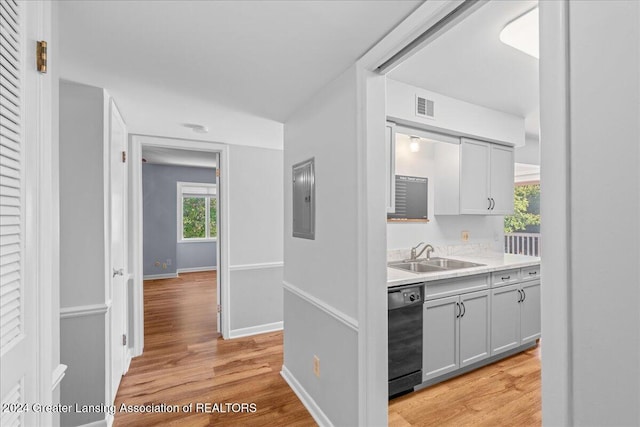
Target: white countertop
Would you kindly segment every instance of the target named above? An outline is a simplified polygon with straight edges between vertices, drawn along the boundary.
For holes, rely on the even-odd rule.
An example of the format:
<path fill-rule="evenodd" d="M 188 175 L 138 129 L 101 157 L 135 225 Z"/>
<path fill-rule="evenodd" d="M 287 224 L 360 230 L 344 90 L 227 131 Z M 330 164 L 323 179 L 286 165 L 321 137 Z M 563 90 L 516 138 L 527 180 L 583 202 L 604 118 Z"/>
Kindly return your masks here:
<path fill-rule="evenodd" d="M 422 273 L 414 273 L 394 268 L 387 268 L 387 287 L 397 286 L 407 284 L 432 281 L 450 278 L 461 277 L 486 273 L 513 268 L 518 268 L 537 265 L 540 264 L 541 259 L 538 257 L 521 255 L 493 253 L 484 253 L 480 255 L 446 256 L 446 258 L 476 263 L 485 265 L 475 267 L 453 270 L 446 270 L 434 272 Z"/>

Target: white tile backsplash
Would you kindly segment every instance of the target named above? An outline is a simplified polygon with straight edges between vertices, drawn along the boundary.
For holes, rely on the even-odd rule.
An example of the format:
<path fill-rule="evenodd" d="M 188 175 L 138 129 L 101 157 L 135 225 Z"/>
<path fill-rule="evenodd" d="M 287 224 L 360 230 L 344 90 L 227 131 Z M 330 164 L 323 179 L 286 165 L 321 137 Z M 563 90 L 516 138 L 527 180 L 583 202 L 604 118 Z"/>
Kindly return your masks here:
<path fill-rule="evenodd" d="M 431 256 L 439 257 L 473 255 L 478 256 L 489 255 L 496 252 L 492 243 L 484 242 L 486 243 L 475 243 L 456 245 L 434 245 L 434 251 Z M 387 261 L 390 262 L 399 261 L 410 258 L 411 248 L 399 249 L 389 250 L 387 253 Z M 421 257 L 424 257 L 424 253 Z"/>

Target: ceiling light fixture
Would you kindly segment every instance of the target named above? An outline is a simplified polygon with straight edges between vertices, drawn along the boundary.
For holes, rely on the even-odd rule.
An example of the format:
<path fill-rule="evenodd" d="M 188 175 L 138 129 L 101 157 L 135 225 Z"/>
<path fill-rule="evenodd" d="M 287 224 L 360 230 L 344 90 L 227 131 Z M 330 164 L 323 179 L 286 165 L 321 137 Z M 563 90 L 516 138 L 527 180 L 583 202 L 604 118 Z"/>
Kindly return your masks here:
<path fill-rule="evenodd" d="M 539 59 L 539 15 L 538 6 L 529 11 L 507 24 L 500 33 L 500 40 L 504 43 L 525 53 L 535 58 Z"/>
<path fill-rule="evenodd" d="M 419 152 L 420 150 L 420 146 L 419 141 L 420 143 L 420 137 L 415 136 L 411 136 L 410 139 L 411 140 L 410 145 L 409 147 L 411 152 Z"/>
<path fill-rule="evenodd" d="M 194 132 L 199 133 L 208 133 L 209 129 L 206 126 L 198 124 L 190 123 L 186 123 L 182 126 L 192 129 Z"/>

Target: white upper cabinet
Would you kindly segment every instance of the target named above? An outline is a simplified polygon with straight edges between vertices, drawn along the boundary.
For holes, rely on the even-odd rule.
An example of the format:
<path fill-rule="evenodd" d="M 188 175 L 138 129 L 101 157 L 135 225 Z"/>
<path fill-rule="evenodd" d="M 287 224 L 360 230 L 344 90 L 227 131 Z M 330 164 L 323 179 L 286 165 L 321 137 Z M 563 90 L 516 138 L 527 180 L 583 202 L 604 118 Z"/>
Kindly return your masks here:
<path fill-rule="evenodd" d="M 491 146 L 487 143 L 478 141 L 462 139 L 460 150 L 460 214 L 485 214 L 490 213 L 490 176 Z"/>
<path fill-rule="evenodd" d="M 436 215 L 454 215 L 463 214 L 486 215 L 505 215 L 513 213 L 514 163 L 514 153 L 511 147 L 465 138 L 461 138 L 459 145 L 445 144 L 438 144 L 436 150 L 437 166 L 435 188 L 435 204 L 434 209 Z"/>
<path fill-rule="evenodd" d="M 490 196 L 493 202 L 491 214 L 506 215 L 514 213 L 514 148 L 493 144 L 491 146 L 490 188 Z"/>

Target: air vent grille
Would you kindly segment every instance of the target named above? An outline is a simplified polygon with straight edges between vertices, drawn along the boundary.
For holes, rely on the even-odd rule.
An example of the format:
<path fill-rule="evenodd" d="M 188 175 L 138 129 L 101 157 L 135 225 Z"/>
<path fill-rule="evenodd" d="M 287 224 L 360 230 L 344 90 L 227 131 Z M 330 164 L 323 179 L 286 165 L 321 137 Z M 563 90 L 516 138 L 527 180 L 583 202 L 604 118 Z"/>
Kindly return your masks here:
<path fill-rule="evenodd" d="M 416 115 L 420 117 L 424 117 L 433 119 L 435 116 L 435 103 L 433 100 L 427 99 L 416 95 Z"/>

